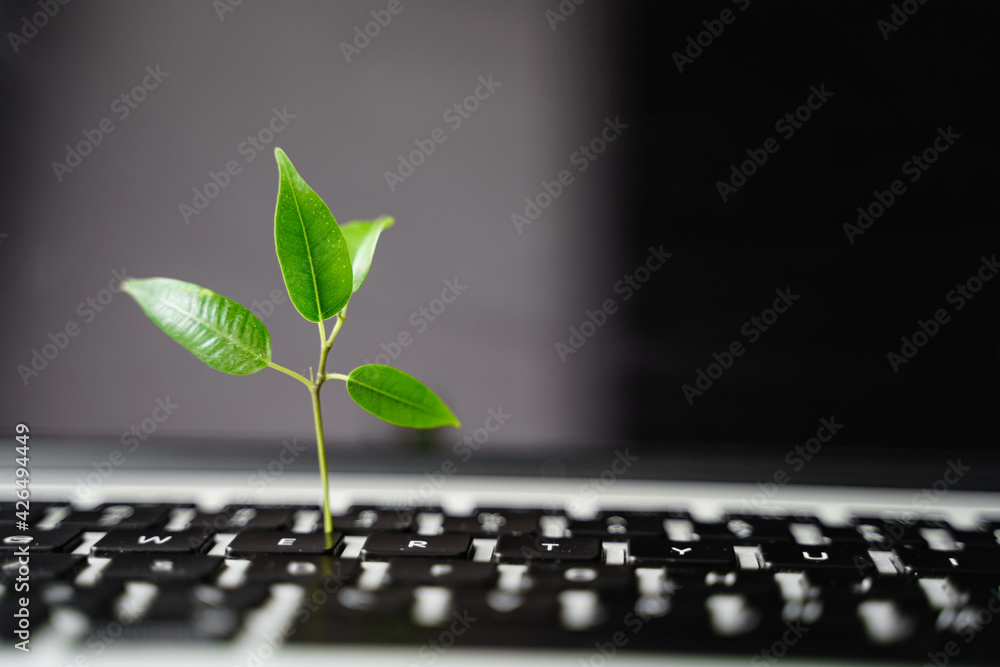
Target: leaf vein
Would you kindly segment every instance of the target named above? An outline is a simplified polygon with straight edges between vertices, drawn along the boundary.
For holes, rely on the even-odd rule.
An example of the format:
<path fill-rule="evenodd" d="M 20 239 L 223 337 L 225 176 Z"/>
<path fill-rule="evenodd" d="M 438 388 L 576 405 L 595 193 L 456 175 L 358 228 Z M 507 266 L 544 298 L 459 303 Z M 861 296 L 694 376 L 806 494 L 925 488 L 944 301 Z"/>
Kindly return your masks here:
<path fill-rule="evenodd" d="M 373 392 L 393 399 L 397 401 L 408 405 L 431 416 L 439 416 L 444 414 L 438 411 L 433 411 L 422 405 L 408 400 L 372 386 L 353 378 L 349 378 L 349 381 Z"/>
<path fill-rule="evenodd" d="M 293 185 L 290 189 L 291 195 L 296 207 L 296 210 L 304 238 L 307 255 L 310 266 L 310 275 L 312 280 L 317 308 L 317 315 L 318 321 L 323 321 L 323 311 L 320 299 L 320 295 L 316 275 L 316 271 L 312 256 L 309 237 L 298 200 L 296 189 Z M 290 176 L 288 181 L 293 182 L 294 178 Z"/>
<path fill-rule="evenodd" d="M 215 326 L 210 322 L 206 321 L 201 318 L 169 301 L 161 300 L 162 304 L 171 308 L 178 312 L 203 325 L 218 335 L 226 339 L 236 347 L 242 350 L 254 358 L 266 362 L 270 359 L 265 359 L 263 355 L 253 350 L 226 332 L 226 331 Z"/>

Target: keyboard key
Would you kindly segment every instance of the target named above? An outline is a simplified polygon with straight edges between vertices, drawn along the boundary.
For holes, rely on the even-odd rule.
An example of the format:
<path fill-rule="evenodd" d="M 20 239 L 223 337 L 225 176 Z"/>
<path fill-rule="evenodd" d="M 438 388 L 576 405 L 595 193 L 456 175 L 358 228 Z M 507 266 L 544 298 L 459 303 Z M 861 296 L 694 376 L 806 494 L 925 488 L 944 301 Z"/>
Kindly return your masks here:
<path fill-rule="evenodd" d="M 956 541 L 964 544 L 966 549 L 985 549 L 994 551 L 994 553 L 1000 553 L 1000 524 L 987 525 L 985 530 L 969 531 L 952 531 Z"/>
<path fill-rule="evenodd" d="M 11 530 L 0 534 L 0 555 L 19 551 L 25 544 L 29 545 L 30 553 L 60 550 L 68 550 L 78 542 L 82 531 L 70 528 L 57 528 L 49 531 L 19 531 Z"/>
<path fill-rule="evenodd" d="M 86 558 L 63 553 L 44 552 L 39 554 L 31 553 L 29 565 L 31 582 L 40 582 L 45 580 L 68 579 L 77 573 L 86 563 Z M 0 557 L 0 585 L 14 581 L 19 575 L 19 571 L 22 566 L 18 556 L 7 554 Z"/>
<path fill-rule="evenodd" d="M 67 586 L 57 605 L 72 608 L 78 610 L 84 615 L 92 619 L 112 619 L 114 615 L 114 609 L 115 603 L 123 593 L 125 580 L 117 580 L 101 579 L 93 586 L 85 587 Z"/>
<path fill-rule="evenodd" d="M 898 520 L 871 516 L 855 516 L 851 518 L 851 524 L 861 533 L 863 538 L 879 549 L 884 550 L 894 549 L 905 544 L 919 545 L 925 547 L 926 542 L 920 532 L 920 528 L 941 528 L 952 530 L 951 526 L 942 519 L 911 517 L 907 514 L 902 514 Z"/>
<path fill-rule="evenodd" d="M 333 517 L 333 529 L 349 534 L 360 535 L 374 532 L 393 531 L 404 532 L 412 530 L 414 521 L 415 512 L 408 509 L 360 507 L 351 507 L 347 514 Z"/>
<path fill-rule="evenodd" d="M 994 553 L 984 550 L 950 551 L 933 551 L 928 549 L 910 548 L 904 546 L 896 551 L 904 564 L 912 568 L 918 576 L 928 575 L 957 574 L 1000 574 L 1000 558 Z"/>
<path fill-rule="evenodd" d="M 253 559 L 246 573 L 246 581 L 254 583 L 299 583 L 309 585 L 329 580 L 338 587 L 352 583 L 360 570 L 360 564 L 357 559 L 343 559 L 326 556 L 300 556 L 272 555 Z"/>
<path fill-rule="evenodd" d="M 390 585 L 419 586 L 453 586 L 492 587 L 497 579 L 497 571 L 494 563 L 463 561 L 454 561 L 443 563 L 430 559 L 400 558 L 391 560 L 388 572 Z"/>
<path fill-rule="evenodd" d="M 524 627 L 525 631 L 534 626 L 539 632 L 551 634 L 557 627 L 560 611 L 558 598 L 549 591 L 517 593 L 502 592 L 497 590 L 481 591 L 459 590 L 454 593 L 453 608 L 468 618 L 473 618 L 477 620 L 470 629 L 479 632 L 476 625 L 485 632 L 491 632 L 491 625 L 514 625 Z"/>
<path fill-rule="evenodd" d="M 59 526 L 74 527 L 95 531 L 105 531 L 112 528 L 127 529 L 146 529 L 162 525 L 166 520 L 172 506 L 164 505 L 147 505 L 105 504 L 91 510 L 75 510 L 61 522 Z"/>
<path fill-rule="evenodd" d="M 772 572 L 764 570 L 748 570 L 736 569 L 725 571 L 706 571 L 704 567 L 667 567 L 667 574 L 669 581 L 667 587 L 672 590 L 672 595 L 682 592 L 684 596 L 705 596 L 730 593 L 743 595 L 758 604 L 769 604 L 778 605 L 782 598 L 781 589 Z"/>
<path fill-rule="evenodd" d="M 213 586 L 201 585 L 193 587 L 193 594 L 199 601 L 207 606 L 232 609 L 242 612 L 258 607 L 270 599 L 271 594 L 269 585 L 260 583 L 247 583 L 235 589 L 224 589 Z"/>
<path fill-rule="evenodd" d="M 731 545 L 725 540 L 704 540 L 697 542 L 672 542 L 661 539 L 640 537 L 629 540 L 629 554 L 640 564 L 673 564 L 681 566 L 690 565 L 735 566 L 737 559 Z"/>
<path fill-rule="evenodd" d="M 223 559 L 211 556 L 186 554 L 166 556 L 155 556 L 125 553 L 114 556 L 111 561 L 101 572 L 103 578 L 140 580 L 158 584 L 181 582 L 193 582 L 206 580 L 222 566 Z"/>
<path fill-rule="evenodd" d="M 227 548 L 227 557 L 251 556 L 262 553 L 277 554 L 312 554 L 337 553 L 342 537 L 340 533 L 333 533 L 333 549 L 327 549 L 324 533 L 313 533 L 305 534 L 285 532 L 246 531 L 238 534 Z"/>
<path fill-rule="evenodd" d="M 361 555 L 363 559 L 384 559 L 388 557 L 401 556 L 436 557 L 440 558 L 463 557 L 468 554 L 471 544 L 471 537 L 467 535 L 457 535 L 449 534 L 430 536 L 407 534 L 375 533 L 368 536 L 362 549 Z"/>
<path fill-rule="evenodd" d="M 279 530 L 290 527 L 295 509 L 291 508 L 237 506 L 231 505 L 216 513 L 197 513 L 188 526 L 192 529 L 206 529 L 213 532 L 230 533 L 239 532 L 247 530 Z"/>
<path fill-rule="evenodd" d="M 776 541 L 762 543 L 762 549 L 765 561 L 780 570 L 827 569 L 846 569 L 855 570 L 860 573 L 868 571 L 875 566 L 863 544 L 851 544 L 808 546 Z"/>
<path fill-rule="evenodd" d="M 127 642 L 169 641 L 173 642 L 212 641 L 232 639 L 239 630 L 241 613 L 231 608 L 207 605 L 199 599 L 192 588 L 176 587 L 166 590 L 161 590 L 138 620 L 128 624 L 123 624 L 120 640 Z"/>
<path fill-rule="evenodd" d="M 470 517 L 460 517 L 446 516 L 443 521 L 442 528 L 445 533 L 456 532 L 467 533 L 480 537 L 486 537 L 504 534 L 524 534 L 537 532 L 540 512 L 513 512 L 509 510 L 483 509 L 477 509 Z"/>
<path fill-rule="evenodd" d="M 583 521 L 575 520 L 571 522 L 569 529 L 574 536 L 591 536 L 600 537 L 605 540 L 623 540 L 633 536 L 645 536 L 656 537 L 665 535 L 664 520 L 670 518 L 665 515 L 633 512 L 604 512 L 597 519 Z"/>
<path fill-rule="evenodd" d="M 360 641 L 364 636 L 355 633 L 366 625 L 376 633 L 367 640 L 377 642 L 380 635 L 383 642 L 390 638 L 385 635 L 390 621 L 394 627 L 393 632 L 404 630 L 409 625 L 408 620 L 414 601 L 412 590 L 384 588 L 377 591 L 365 590 L 353 587 L 346 587 L 319 597 L 326 600 L 292 637 L 289 641 L 313 641 L 326 642 L 332 639 L 342 641 Z M 310 595 L 323 589 L 320 583 L 307 591 L 306 599 L 310 599 Z"/>
<path fill-rule="evenodd" d="M 595 538 L 548 538 L 544 537 L 503 535 L 498 538 L 495 555 L 499 562 L 522 562 L 535 560 L 548 561 L 598 561 L 602 554 L 602 542 Z"/>
<path fill-rule="evenodd" d="M 700 537 L 710 539 L 726 539 L 747 544 L 756 544 L 763 540 L 793 540 L 794 536 L 790 527 L 793 523 L 819 524 L 818 519 L 810 515 L 797 515 L 790 517 L 761 516 L 749 514 L 735 514 L 731 513 L 726 515 L 725 519 L 722 523 L 712 524 L 700 523 L 695 525 L 695 531 Z"/>
<path fill-rule="evenodd" d="M 561 564 L 543 563 L 535 561 L 530 564 L 526 576 L 531 582 L 533 590 L 591 589 L 634 596 L 635 584 L 634 571 L 631 567 L 596 564 Z"/>
<path fill-rule="evenodd" d="M 982 607 L 990 605 L 996 608 L 1000 599 L 1000 575 L 996 574 L 989 575 L 975 574 L 967 574 L 956 572 L 948 572 L 947 579 L 962 596 L 968 596 L 968 603 Z"/>
<path fill-rule="evenodd" d="M 41 502 L 33 501 L 20 501 L 17 503 L 0 503 L 0 524 L 7 526 L 13 525 L 23 519 L 17 515 L 24 512 L 27 503 L 27 522 L 30 526 L 35 527 L 39 523 L 46 518 L 49 509 L 56 507 L 62 508 L 67 507 L 66 503 L 46 502 Z"/>
<path fill-rule="evenodd" d="M 298 629 L 286 640 L 291 644 L 305 643 L 312 644 L 350 643 L 355 645 L 365 643 L 383 646 L 390 644 L 406 644 L 411 650 L 440 635 L 441 629 L 419 627 L 412 623 L 411 616 L 414 605 L 414 596 L 411 590 L 384 587 L 376 591 L 347 587 L 327 594 L 320 584 L 306 590 L 305 600 L 324 600 L 320 603 L 307 606 L 313 613 L 297 616 Z"/>
<path fill-rule="evenodd" d="M 108 557 L 118 553 L 132 552 L 139 553 L 199 553 L 211 537 L 208 533 L 200 531 L 187 531 L 169 532 L 153 530 L 111 530 L 92 547 L 92 555 Z"/>

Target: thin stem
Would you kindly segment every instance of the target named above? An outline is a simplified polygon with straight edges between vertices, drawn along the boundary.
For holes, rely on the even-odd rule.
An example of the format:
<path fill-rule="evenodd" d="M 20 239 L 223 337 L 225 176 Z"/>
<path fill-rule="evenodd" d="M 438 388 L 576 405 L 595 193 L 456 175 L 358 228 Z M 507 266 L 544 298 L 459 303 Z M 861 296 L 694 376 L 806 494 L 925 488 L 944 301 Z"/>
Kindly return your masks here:
<path fill-rule="evenodd" d="M 332 345 L 338 334 L 346 319 L 346 306 L 336 315 L 337 319 L 332 330 L 330 337 L 326 344 L 328 347 Z"/>
<path fill-rule="evenodd" d="M 317 449 L 319 465 L 323 488 L 323 521 L 326 549 L 332 548 L 333 544 L 332 535 L 333 531 L 329 497 L 329 482 L 319 392 L 326 379 L 325 366 L 330 349 L 345 319 L 346 306 L 337 315 L 337 320 L 328 340 L 326 334 L 324 322 L 318 322 L 321 341 L 321 349 L 319 363 L 316 373 L 311 382 L 307 382 L 311 392 L 316 429 Z"/>
<path fill-rule="evenodd" d="M 330 549 L 334 546 L 332 536 L 333 530 L 329 494 L 329 483 L 326 460 L 325 445 L 320 401 L 319 396 L 319 386 L 315 385 L 310 390 L 314 415 L 319 466 L 323 489 L 323 520 L 326 549 Z"/>
<path fill-rule="evenodd" d="M 336 373 L 325 373 L 325 379 L 329 380 L 333 379 L 337 379 L 345 381 L 345 382 L 349 380 L 349 376 L 344 374 Z"/>
<path fill-rule="evenodd" d="M 301 375 L 291 370 L 273 362 L 268 362 L 268 366 L 288 375 L 298 380 L 311 389 L 313 385 L 310 381 Z"/>
<path fill-rule="evenodd" d="M 326 378 L 324 377 L 327 358 L 331 347 L 344 323 L 344 309 L 337 314 L 335 324 L 328 340 L 325 335 L 325 330 L 322 323 L 320 324 L 322 345 L 321 348 L 320 360 L 317 372 L 316 381 L 317 386 L 321 387 Z"/>

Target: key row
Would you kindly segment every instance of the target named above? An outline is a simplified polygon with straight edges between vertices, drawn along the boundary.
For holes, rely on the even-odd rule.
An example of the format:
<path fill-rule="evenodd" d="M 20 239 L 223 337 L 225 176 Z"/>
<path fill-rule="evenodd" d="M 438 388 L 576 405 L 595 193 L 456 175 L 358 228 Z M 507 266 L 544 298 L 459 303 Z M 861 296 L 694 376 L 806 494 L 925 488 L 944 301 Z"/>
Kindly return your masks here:
<path fill-rule="evenodd" d="M 982 530 L 958 531 L 942 521 L 929 519 L 907 522 L 860 516 L 849 526 L 827 526 L 807 515 L 785 518 L 731 514 L 721 523 L 694 522 L 685 512 L 605 512 L 592 519 L 582 520 L 540 510 L 476 509 L 471 516 L 449 516 L 437 510 L 400 509 L 354 505 L 347 513 L 333 517 L 333 529 L 352 536 L 383 532 L 465 534 L 475 537 L 496 537 L 502 535 L 545 535 L 555 537 L 590 537 L 623 542 L 636 537 L 655 537 L 677 542 L 723 540 L 739 544 L 785 541 L 818 546 L 845 542 L 865 544 L 880 550 L 927 546 L 940 551 L 975 550 L 1000 550 L 1000 522 L 985 523 Z M 65 505 L 46 503 L 32 505 L 31 531 L 41 548 L 59 548 L 47 545 L 73 530 L 107 531 L 113 529 L 187 531 L 207 533 L 233 533 L 261 530 L 307 532 L 318 530 L 319 509 L 306 507 L 230 506 L 218 512 L 201 512 L 190 506 L 105 504 L 91 510 L 78 510 Z M 0 551 L 8 547 L 18 526 L 0 510 Z"/>
<path fill-rule="evenodd" d="M 924 576 L 953 573 L 990 574 L 1000 572 L 1000 557 L 990 550 L 934 550 L 903 545 L 892 551 L 875 550 L 863 542 L 805 546 L 785 541 L 765 541 L 743 546 L 720 540 L 677 542 L 651 537 L 633 537 L 621 545 L 619 563 L 725 568 L 737 567 L 749 558 L 755 568 L 763 566 L 786 570 L 851 570 L 862 576 L 887 569 L 901 571 L 905 568 Z M 609 544 L 597 538 L 552 538 L 530 535 L 503 535 L 485 545 L 476 546 L 473 536 L 456 534 L 420 535 L 405 533 L 374 533 L 358 538 L 357 551 L 348 555 L 365 560 L 384 560 L 397 557 L 494 560 L 501 563 L 544 562 L 611 562 Z M 215 535 L 202 531 L 180 531 L 112 530 L 101 536 L 86 551 L 88 556 L 109 557 L 125 553 L 152 554 L 205 554 L 216 545 Z M 247 531 L 228 536 L 223 556 L 242 558 L 277 554 L 300 555 L 340 554 L 349 544 L 342 533 L 333 534 L 331 547 L 323 534 L 274 531 Z M 18 534 L 2 539 L 0 554 L 17 555 L 22 547 L 29 546 L 34 557 L 50 552 L 76 552 L 83 536 L 75 529 L 59 528 L 33 535 Z"/>

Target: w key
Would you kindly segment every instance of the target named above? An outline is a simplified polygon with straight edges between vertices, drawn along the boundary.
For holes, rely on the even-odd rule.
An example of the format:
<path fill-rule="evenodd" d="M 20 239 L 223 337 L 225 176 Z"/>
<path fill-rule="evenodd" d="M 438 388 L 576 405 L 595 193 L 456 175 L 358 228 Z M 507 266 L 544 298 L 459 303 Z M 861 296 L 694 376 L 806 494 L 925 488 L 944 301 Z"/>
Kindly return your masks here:
<path fill-rule="evenodd" d="M 450 534 L 431 536 L 385 533 L 373 533 L 367 537 L 361 553 L 363 559 L 368 560 L 399 556 L 446 557 L 465 557 L 469 551 L 472 538 L 468 535 Z"/>
<path fill-rule="evenodd" d="M 202 531 L 179 531 L 175 532 L 132 530 L 111 530 L 92 547 L 92 556 L 109 556 L 123 552 L 146 553 L 199 553 L 210 537 L 210 533 Z"/>

